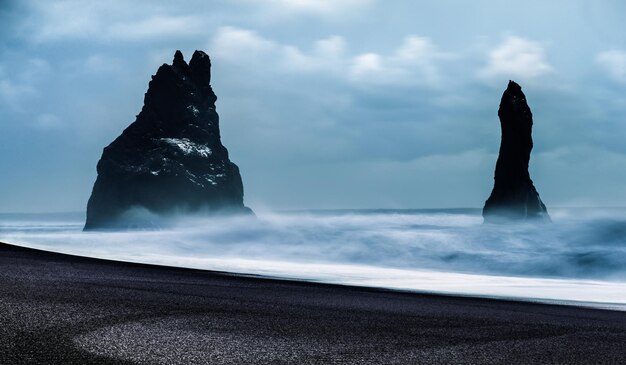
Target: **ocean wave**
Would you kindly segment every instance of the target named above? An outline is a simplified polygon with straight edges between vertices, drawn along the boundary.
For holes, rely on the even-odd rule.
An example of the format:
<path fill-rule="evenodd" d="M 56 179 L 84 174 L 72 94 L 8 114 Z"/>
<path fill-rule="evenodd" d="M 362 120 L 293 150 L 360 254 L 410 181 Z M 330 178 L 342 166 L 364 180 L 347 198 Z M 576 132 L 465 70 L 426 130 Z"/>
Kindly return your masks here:
<path fill-rule="evenodd" d="M 82 215 L 47 216 L 43 217 L 31 216 L 25 217 L 4 215 L 0 227 L 0 240 L 71 253 L 134 258 L 144 254 L 156 254 L 173 257 L 190 256 L 213 258 L 233 258 L 313 263 L 371 265 L 378 267 L 443 271 L 447 272 L 534 277 L 615 280 L 626 281 L 626 210 L 585 210 L 563 209 L 552 212 L 554 222 L 550 224 L 527 224 L 497 225 L 483 224 L 479 210 L 405 210 L 328 211 L 290 212 L 260 214 L 257 218 L 226 218 L 180 217 L 160 222 L 161 228 L 154 230 L 118 232 L 82 232 Z"/>

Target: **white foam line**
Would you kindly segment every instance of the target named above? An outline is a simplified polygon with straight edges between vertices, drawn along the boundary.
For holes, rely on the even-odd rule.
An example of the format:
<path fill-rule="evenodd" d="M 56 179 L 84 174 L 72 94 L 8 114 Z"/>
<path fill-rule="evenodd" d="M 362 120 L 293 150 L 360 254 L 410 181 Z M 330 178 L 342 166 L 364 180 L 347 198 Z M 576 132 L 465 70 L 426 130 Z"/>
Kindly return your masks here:
<path fill-rule="evenodd" d="M 243 259 L 234 257 L 212 257 L 212 258 L 131 253 L 126 254 L 114 253 L 76 252 L 61 251 L 57 252 L 121 261 L 219 271 L 248 275 L 259 275 L 269 277 L 312 281 L 316 282 L 423 292 L 439 294 L 470 296 L 572 305 L 626 311 L 626 283 L 588 280 L 535 278 L 485 275 L 421 270 L 412 270 L 351 264 L 337 264 Z M 26 243 L 22 246 L 50 250 L 49 246 Z"/>

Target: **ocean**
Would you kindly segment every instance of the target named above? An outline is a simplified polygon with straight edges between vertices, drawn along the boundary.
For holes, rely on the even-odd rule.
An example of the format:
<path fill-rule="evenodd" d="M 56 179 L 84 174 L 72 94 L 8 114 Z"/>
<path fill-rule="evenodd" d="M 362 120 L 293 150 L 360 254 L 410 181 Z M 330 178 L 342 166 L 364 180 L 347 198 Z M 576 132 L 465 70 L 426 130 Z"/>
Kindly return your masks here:
<path fill-rule="evenodd" d="M 483 224 L 480 209 L 345 210 L 258 212 L 256 217 L 211 218 L 196 216 L 159 220 L 152 216 L 154 228 L 119 232 L 82 232 L 85 213 L 26 214 L 0 214 L 0 241 L 22 246 L 91 257 L 222 271 L 273 277 L 434 293 L 501 298 L 626 309 L 626 208 L 563 208 L 549 210 L 554 223 L 498 225 Z"/>

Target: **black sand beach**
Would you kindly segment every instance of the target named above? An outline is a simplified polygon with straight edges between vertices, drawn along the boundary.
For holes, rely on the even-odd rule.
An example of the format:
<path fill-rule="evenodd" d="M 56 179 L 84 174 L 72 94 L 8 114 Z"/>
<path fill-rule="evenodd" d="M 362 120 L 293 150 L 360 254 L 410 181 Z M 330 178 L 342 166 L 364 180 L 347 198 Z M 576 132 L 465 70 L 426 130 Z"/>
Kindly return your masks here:
<path fill-rule="evenodd" d="M 213 272 L 135 264 L 77 257 L 0 244 L 0 364 L 41 363 L 46 364 L 335 364 L 486 363 L 532 363 L 611 364 L 624 363 L 626 356 L 626 313 L 575 307 L 407 293 L 373 289 L 245 277 Z"/>

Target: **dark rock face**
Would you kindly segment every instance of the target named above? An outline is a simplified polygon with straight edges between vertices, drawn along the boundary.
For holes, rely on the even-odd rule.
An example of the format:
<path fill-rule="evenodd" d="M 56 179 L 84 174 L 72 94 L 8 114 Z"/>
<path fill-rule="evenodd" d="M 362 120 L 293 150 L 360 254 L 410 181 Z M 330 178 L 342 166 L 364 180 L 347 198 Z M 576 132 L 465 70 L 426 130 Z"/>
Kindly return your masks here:
<path fill-rule="evenodd" d="M 88 203 L 85 229 L 125 227 L 144 223 L 131 221 L 132 211 L 146 211 L 156 215 L 196 212 L 217 213 L 252 213 L 243 203 L 243 186 L 238 167 L 229 160 L 228 151 L 220 141 L 219 120 L 215 107 L 216 96 L 211 88 L 210 59 L 203 51 L 196 51 L 188 65 L 184 60 L 181 51 L 176 51 L 172 65 L 163 64 L 152 78 L 144 100 L 144 106 L 134 122 L 104 150 L 97 167 L 98 176 Z"/>
<path fill-rule="evenodd" d="M 547 210 L 533 184 L 528 170 L 531 151 L 533 147 L 532 134 L 532 114 L 520 85 L 510 80 L 508 86 L 503 94 L 498 113 L 501 125 L 502 135 L 500 149 L 495 171 L 495 182 L 493 190 L 483 209 L 483 216 L 486 222 L 494 222 L 514 220 L 550 220 Z"/>

